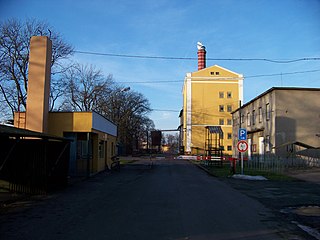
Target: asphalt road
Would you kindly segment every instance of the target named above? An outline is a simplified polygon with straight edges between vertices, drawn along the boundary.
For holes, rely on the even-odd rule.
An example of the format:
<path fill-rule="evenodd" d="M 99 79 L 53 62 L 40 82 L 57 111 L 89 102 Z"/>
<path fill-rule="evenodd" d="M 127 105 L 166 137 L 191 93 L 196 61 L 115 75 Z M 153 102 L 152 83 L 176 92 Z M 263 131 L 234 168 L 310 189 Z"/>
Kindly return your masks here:
<path fill-rule="evenodd" d="M 210 176 L 189 162 L 182 160 L 158 160 L 152 168 L 144 163 L 128 165 L 118 173 L 102 173 L 86 181 L 78 183 L 59 193 L 47 196 L 45 200 L 26 203 L 26 207 L 19 211 L 6 213 L 0 216 L 0 239 L 47 239 L 78 239 L 123 239 L 127 240 L 136 239 L 212 239 L 216 240 L 223 239 L 285 239 L 280 233 L 285 231 L 272 213 L 256 200 L 250 198 L 217 179 Z"/>

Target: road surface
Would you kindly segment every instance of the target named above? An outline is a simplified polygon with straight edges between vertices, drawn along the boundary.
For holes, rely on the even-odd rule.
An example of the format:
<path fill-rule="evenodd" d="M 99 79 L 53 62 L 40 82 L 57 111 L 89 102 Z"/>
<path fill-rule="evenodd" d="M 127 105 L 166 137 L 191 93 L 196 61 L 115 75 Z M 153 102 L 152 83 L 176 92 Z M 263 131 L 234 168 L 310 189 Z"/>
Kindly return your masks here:
<path fill-rule="evenodd" d="M 208 175 L 200 169 L 185 160 L 157 160 L 152 168 L 143 162 L 126 166 L 118 173 L 102 173 L 86 181 L 75 184 L 64 191 L 47 197 L 44 201 L 35 202 L 25 209 L 6 214 L 0 217 L 0 239 L 43 239 L 47 240 L 56 239 L 80 240 L 85 239 L 118 239 L 122 240 L 163 239 L 181 240 L 194 239 L 247 239 L 283 239 L 279 234 L 281 230 L 272 213 L 258 202 L 242 194 L 215 178 Z"/>

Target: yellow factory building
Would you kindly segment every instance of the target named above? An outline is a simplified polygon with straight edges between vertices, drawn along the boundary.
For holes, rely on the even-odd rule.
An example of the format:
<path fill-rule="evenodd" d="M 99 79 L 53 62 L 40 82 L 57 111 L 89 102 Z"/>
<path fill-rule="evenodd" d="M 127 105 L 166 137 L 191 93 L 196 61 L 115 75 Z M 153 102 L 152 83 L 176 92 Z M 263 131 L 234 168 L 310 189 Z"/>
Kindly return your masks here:
<path fill-rule="evenodd" d="M 181 133 L 180 151 L 186 154 L 211 156 L 218 155 L 232 155 L 233 136 L 232 127 L 232 117 L 231 113 L 238 108 L 243 100 L 243 75 L 234 72 L 217 65 L 206 67 L 206 51 L 204 46 L 198 42 L 198 71 L 187 73 L 185 78 L 182 92 L 183 96 L 183 108 L 180 114 L 180 135 Z"/>

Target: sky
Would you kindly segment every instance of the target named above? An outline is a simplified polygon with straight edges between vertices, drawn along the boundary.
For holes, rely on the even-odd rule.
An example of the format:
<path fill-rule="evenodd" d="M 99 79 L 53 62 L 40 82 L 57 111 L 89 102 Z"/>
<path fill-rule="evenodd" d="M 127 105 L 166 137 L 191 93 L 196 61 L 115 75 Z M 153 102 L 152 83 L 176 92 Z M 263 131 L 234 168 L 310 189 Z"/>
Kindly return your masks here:
<path fill-rule="evenodd" d="M 203 42 L 207 52 L 207 58 L 216 59 L 232 59 L 230 60 L 207 60 L 207 66 L 218 65 L 244 75 L 244 104 L 271 87 L 303 87 L 320 88 L 320 60 L 299 61 L 290 63 L 276 63 L 264 61 L 231 60 L 255 58 L 278 60 L 291 60 L 303 58 L 320 58 L 320 0 L 133 0 L 76 0 L 0 0 L 0 22 L 13 18 L 23 21 L 29 17 L 48 22 L 54 30 L 62 35 L 64 40 L 73 46 L 76 51 L 80 51 L 124 55 L 157 56 L 183 58 L 179 60 L 132 58 L 109 56 L 90 55 L 77 53 L 70 57 L 72 61 L 84 64 L 94 65 L 97 69 L 101 69 L 105 75 L 112 74 L 115 82 L 143 94 L 149 101 L 153 110 L 149 116 L 154 122 L 157 129 L 176 129 L 179 125 L 179 112 L 182 108 L 182 86 L 186 73 L 197 71 L 197 61 L 184 58 L 197 58 L 197 41 Z"/>

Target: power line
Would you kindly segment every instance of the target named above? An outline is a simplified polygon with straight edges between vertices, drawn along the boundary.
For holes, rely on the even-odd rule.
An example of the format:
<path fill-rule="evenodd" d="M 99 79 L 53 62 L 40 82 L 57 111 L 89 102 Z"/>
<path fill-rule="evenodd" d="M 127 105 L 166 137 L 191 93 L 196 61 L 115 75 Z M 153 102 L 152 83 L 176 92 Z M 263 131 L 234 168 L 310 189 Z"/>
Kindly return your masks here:
<path fill-rule="evenodd" d="M 170 110 L 166 109 L 150 109 L 153 111 L 159 111 L 172 112 L 180 112 L 180 110 L 174 110 L 170 109 L 172 110 L 168 109 Z"/>
<path fill-rule="evenodd" d="M 312 70 L 299 71 L 291 72 L 278 73 L 270 74 L 264 74 L 247 76 L 243 77 L 246 79 L 247 78 L 255 78 L 264 77 L 277 76 L 290 75 L 308 73 L 319 72 L 320 70 L 320 69 L 316 69 Z M 180 83 L 184 81 L 185 80 L 166 80 L 162 81 L 132 81 L 134 82 L 122 81 L 116 83 L 127 84 L 137 84 L 150 83 L 154 84 L 157 83 L 161 84 L 162 83 L 169 83 L 178 82 Z"/>
<path fill-rule="evenodd" d="M 80 51 L 76 50 L 75 53 L 82 54 L 92 55 L 103 56 L 116 57 L 129 58 L 150 59 L 174 60 L 196 60 L 199 58 L 191 57 L 181 57 L 161 56 L 140 55 L 119 54 L 111 53 L 89 52 L 91 51 Z M 308 57 L 304 58 L 300 58 L 287 60 L 281 60 L 262 58 L 206 58 L 207 60 L 222 61 L 263 61 L 275 63 L 292 63 L 302 61 L 319 61 L 320 57 Z"/>
<path fill-rule="evenodd" d="M 300 71 L 292 72 L 281 73 L 267 74 L 255 75 L 249 76 L 244 77 L 246 78 L 252 78 L 261 77 L 276 76 L 287 75 L 300 74 L 304 73 L 319 72 L 320 70 L 320 69 L 317 69 L 313 70 Z"/>

